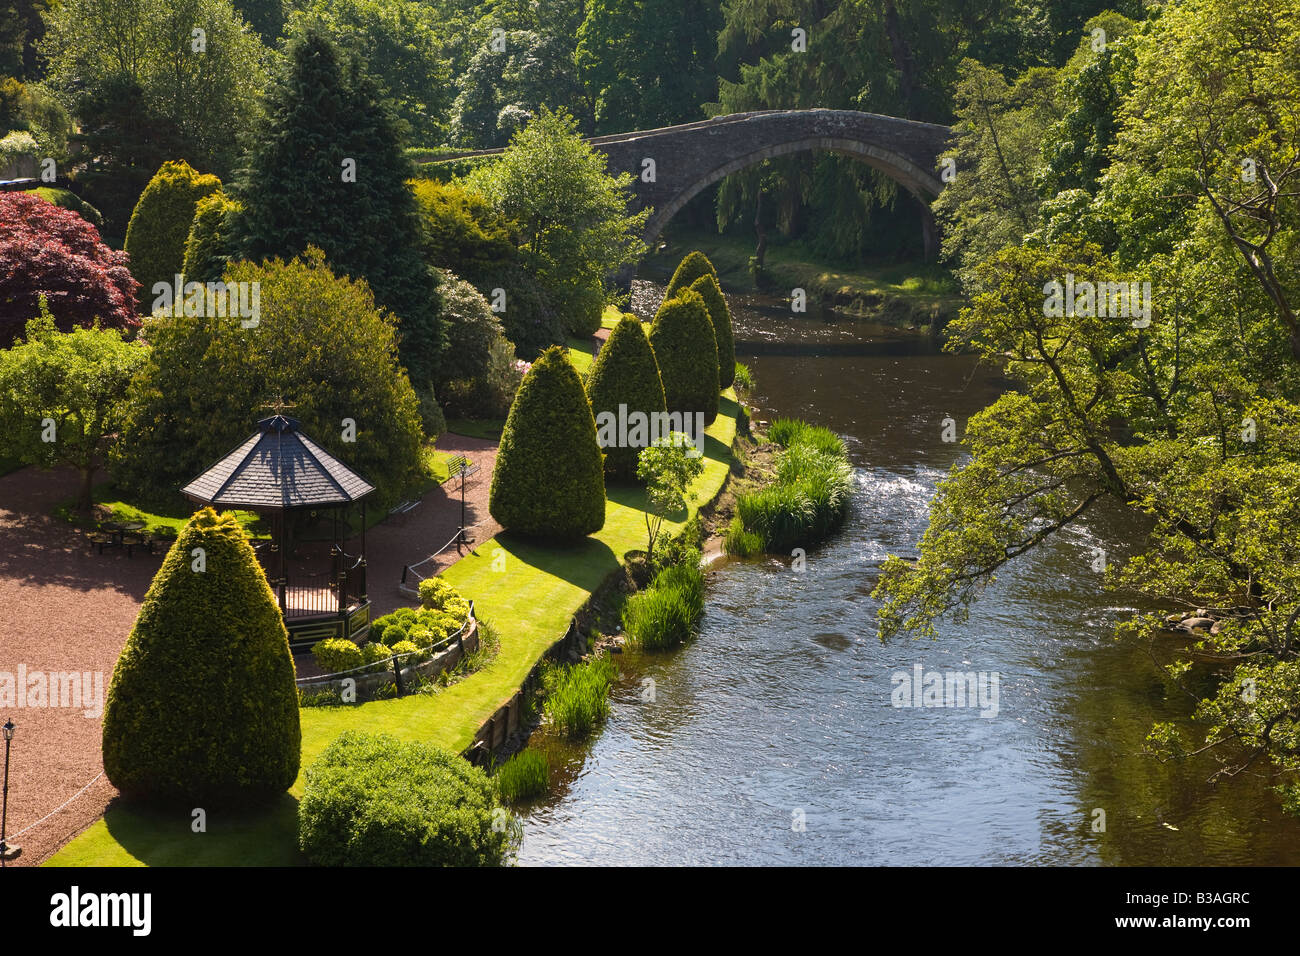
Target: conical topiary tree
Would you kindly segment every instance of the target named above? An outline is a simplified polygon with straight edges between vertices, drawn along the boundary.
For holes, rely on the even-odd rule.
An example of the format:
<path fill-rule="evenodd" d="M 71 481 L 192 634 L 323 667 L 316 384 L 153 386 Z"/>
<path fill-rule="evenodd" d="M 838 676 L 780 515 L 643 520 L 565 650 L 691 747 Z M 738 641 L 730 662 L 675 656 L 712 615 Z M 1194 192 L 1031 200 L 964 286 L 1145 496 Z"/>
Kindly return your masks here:
<path fill-rule="evenodd" d="M 231 218 L 239 212 L 241 206 L 223 191 L 219 190 L 201 199 L 196 205 L 194 218 L 184 247 L 183 273 L 188 281 L 208 282 L 221 280 L 227 263 L 231 257 L 230 228 Z"/>
<path fill-rule="evenodd" d="M 165 162 L 145 188 L 136 205 L 127 229 L 124 248 L 129 258 L 131 274 L 141 283 L 139 296 L 146 309 L 153 299 L 153 287 L 156 282 L 174 283 L 174 275 L 182 272 L 186 243 L 199 201 L 218 190 L 222 184 L 216 176 L 200 174 L 184 161 Z"/>
<path fill-rule="evenodd" d="M 108 779 L 127 797 L 190 806 L 241 805 L 263 801 L 289 789 L 299 770 L 301 738 L 294 667 L 282 618 L 271 589 L 239 523 L 233 516 L 206 508 L 196 513 L 182 530 L 153 581 L 114 671 L 107 699 L 103 727 L 103 762 Z"/>
<path fill-rule="evenodd" d="M 621 405 L 626 406 L 624 421 L 630 420 L 633 412 L 642 412 L 651 421 L 650 415 L 667 411 L 664 389 L 655 355 L 639 319 L 626 314 L 615 327 L 594 360 L 586 384 L 593 414 L 596 418 L 599 437 L 601 413 L 610 413 L 618 422 Z M 635 479 L 639 452 L 652 438 L 648 430 L 643 444 L 605 444 L 605 471 L 612 476 L 625 479 Z M 619 439 L 634 439 L 638 437 L 630 431 Z"/>
<path fill-rule="evenodd" d="M 691 252 L 684 257 L 675 271 L 665 291 L 665 299 L 675 297 L 679 291 L 690 287 L 695 280 L 706 274 L 711 275 L 717 280 L 716 270 L 705 254 L 697 250 Z"/>
<path fill-rule="evenodd" d="M 594 418 L 581 381 L 563 349 L 554 346 L 544 351 L 524 378 L 509 413 L 498 451 L 490 489 L 489 511 L 493 517 L 508 530 L 528 535 L 564 539 L 585 536 L 603 528 L 605 517 L 605 496 L 602 455 L 597 441 Z"/>
<path fill-rule="evenodd" d="M 729 309 L 717 279 L 713 274 L 700 275 L 688 288 L 699 293 L 704 300 L 714 329 L 719 365 L 719 390 L 729 388 L 734 383 L 735 369 L 735 351 L 733 334 Z"/>
<path fill-rule="evenodd" d="M 699 293 L 688 288 L 682 290 L 678 296 L 664 301 L 654 319 L 649 336 L 660 370 L 668 411 L 689 414 L 702 411 L 708 424 L 717 417 L 719 402 L 718 368 L 716 338 L 705 302 Z"/>

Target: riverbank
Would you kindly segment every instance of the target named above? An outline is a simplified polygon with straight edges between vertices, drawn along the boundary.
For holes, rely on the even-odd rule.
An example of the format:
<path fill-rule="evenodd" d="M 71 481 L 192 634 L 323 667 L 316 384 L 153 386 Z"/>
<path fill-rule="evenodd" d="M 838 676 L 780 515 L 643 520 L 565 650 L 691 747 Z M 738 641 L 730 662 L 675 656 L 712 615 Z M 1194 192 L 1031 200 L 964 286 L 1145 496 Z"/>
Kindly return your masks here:
<path fill-rule="evenodd" d="M 562 548 L 503 534 L 476 544 L 472 551 L 442 574 L 445 579 L 474 602 L 479 618 L 494 624 L 501 635 L 501 650 L 487 666 L 433 695 L 419 695 L 336 708 L 307 708 L 301 711 L 303 742 L 301 772 L 290 793 L 265 810 L 226 819 L 207 833 L 192 834 L 188 816 L 163 815 L 114 802 L 101 818 L 47 861 L 54 866 L 171 865 L 302 865 L 296 842 L 296 805 L 304 787 L 304 771 L 339 733 L 351 729 L 388 733 L 403 739 L 425 741 L 458 753 L 469 747 L 481 727 L 518 691 L 539 659 L 563 636 L 571 620 L 610 576 L 620 572 L 626 553 L 645 548 L 645 492 L 638 487 L 609 487 L 604 529 L 573 546 Z M 724 392 L 717 420 L 706 430 L 705 471 L 693 485 L 694 502 L 682 520 L 664 524 L 675 532 L 722 489 L 731 467 L 731 451 L 740 410 L 733 391 Z M 589 357 L 596 344 L 574 343 L 575 365 Z"/>
<path fill-rule="evenodd" d="M 695 248 L 705 253 L 716 268 L 725 291 L 737 294 L 765 293 L 785 299 L 795 287 L 805 289 L 810 311 L 820 307 L 902 328 L 940 329 L 959 311 L 963 301 L 955 280 L 941 267 L 919 263 L 885 264 L 849 269 L 825 265 L 796 244 L 770 243 L 765 257 L 764 286 L 756 289 L 749 263 L 755 249 L 752 236 L 718 235 L 710 231 L 681 230 L 665 233 L 661 246 L 643 260 L 637 276 L 665 283 L 684 254 Z"/>

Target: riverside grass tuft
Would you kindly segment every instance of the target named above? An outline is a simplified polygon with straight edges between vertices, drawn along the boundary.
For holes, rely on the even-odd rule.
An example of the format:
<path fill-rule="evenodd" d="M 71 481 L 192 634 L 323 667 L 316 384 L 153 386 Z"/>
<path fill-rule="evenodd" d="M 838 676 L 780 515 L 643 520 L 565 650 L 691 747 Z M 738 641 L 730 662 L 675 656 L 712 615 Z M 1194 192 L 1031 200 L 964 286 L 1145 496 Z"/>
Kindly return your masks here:
<path fill-rule="evenodd" d="M 549 761 L 543 753 L 532 749 L 525 749 L 510 758 L 498 767 L 494 775 L 499 794 L 504 801 L 512 806 L 544 795 L 550 788 L 550 770 Z"/>
<path fill-rule="evenodd" d="M 617 667 L 608 654 L 602 654 L 570 667 L 553 665 L 543 672 L 544 713 L 547 720 L 570 739 L 586 738 L 607 718 L 609 710 L 608 694 L 617 676 Z"/>
<path fill-rule="evenodd" d="M 676 647 L 693 635 L 703 608 L 704 575 L 699 566 L 700 554 L 698 549 L 690 549 L 683 560 L 660 571 L 647 589 L 632 596 L 623 607 L 623 624 L 629 646 L 640 650 L 655 651 Z"/>
<path fill-rule="evenodd" d="M 785 553 L 794 548 L 818 542 L 838 528 L 847 514 L 851 495 L 852 473 L 843 441 L 830 430 L 793 419 L 777 419 L 769 429 L 769 439 L 785 448 L 777 457 L 775 483 L 761 490 L 737 498 L 736 515 L 724 538 L 724 551 L 742 557 L 750 557 L 760 550 L 770 553 Z"/>

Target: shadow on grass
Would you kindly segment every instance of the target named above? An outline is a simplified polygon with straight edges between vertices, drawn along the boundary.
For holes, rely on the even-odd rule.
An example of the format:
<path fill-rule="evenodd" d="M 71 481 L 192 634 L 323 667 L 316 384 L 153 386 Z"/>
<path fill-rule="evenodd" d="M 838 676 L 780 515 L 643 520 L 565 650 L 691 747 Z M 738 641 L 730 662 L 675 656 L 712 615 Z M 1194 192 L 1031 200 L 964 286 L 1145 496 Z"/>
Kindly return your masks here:
<path fill-rule="evenodd" d="M 620 559 L 606 543 L 595 537 L 586 537 L 570 544 L 527 537 L 504 531 L 494 539 L 507 555 L 529 566 L 588 591 L 595 591 L 610 574 L 618 570 L 621 565 Z"/>
<path fill-rule="evenodd" d="M 194 811 L 184 808 L 161 808 L 139 805 L 118 797 L 110 803 L 104 815 L 108 841 L 117 844 L 134 858 L 149 866 L 302 866 L 308 863 L 297 847 L 297 799 L 286 792 L 262 808 L 233 811 L 206 808 L 206 832 L 194 832 Z"/>

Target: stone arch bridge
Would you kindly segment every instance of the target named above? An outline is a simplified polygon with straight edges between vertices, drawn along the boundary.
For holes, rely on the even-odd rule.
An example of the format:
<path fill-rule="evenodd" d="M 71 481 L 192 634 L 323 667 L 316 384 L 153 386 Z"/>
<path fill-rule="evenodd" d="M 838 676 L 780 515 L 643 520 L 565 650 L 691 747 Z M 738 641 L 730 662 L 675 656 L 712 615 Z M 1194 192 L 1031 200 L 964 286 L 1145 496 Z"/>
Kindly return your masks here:
<path fill-rule="evenodd" d="M 696 122 L 657 129 L 605 135 L 587 141 L 606 155 L 611 173 L 629 172 L 633 177 L 634 209 L 652 207 L 642 238 L 651 246 L 669 220 L 695 195 L 721 178 L 761 161 L 806 150 L 825 150 L 854 156 L 893 179 L 923 203 L 927 253 L 938 243 L 927 205 L 943 188 L 936 166 L 951 134 L 949 127 L 850 110 L 810 109 L 761 111 L 731 114 Z M 501 153 L 501 149 L 459 154 L 451 159 Z"/>

